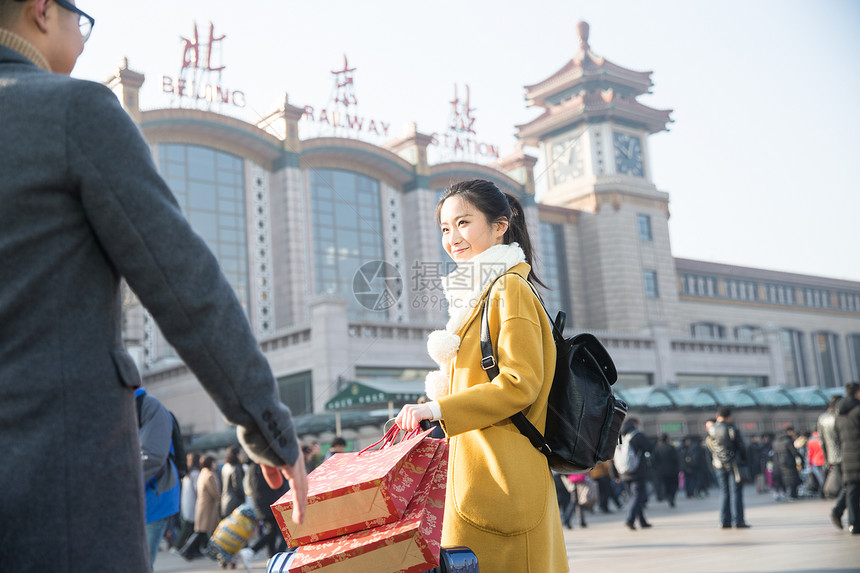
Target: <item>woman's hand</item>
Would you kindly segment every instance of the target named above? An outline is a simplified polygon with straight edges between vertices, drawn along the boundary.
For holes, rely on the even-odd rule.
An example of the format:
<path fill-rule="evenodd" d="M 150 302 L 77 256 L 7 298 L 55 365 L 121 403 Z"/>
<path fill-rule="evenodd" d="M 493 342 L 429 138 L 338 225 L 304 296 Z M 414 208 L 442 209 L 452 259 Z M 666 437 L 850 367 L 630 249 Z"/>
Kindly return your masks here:
<path fill-rule="evenodd" d="M 410 431 L 418 427 L 422 420 L 432 420 L 433 414 L 429 406 L 425 404 L 407 404 L 400 411 L 396 418 L 396 425 L 403 430 Z"/>

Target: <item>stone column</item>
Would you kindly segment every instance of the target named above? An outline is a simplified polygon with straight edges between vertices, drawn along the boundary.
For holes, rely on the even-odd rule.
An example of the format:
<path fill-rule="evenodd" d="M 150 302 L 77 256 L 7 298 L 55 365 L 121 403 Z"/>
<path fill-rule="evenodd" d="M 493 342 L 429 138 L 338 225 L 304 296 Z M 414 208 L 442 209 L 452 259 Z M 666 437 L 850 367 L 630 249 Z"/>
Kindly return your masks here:
<path fill-rule="evenodd" d="M 338 392 L 338 380 L 350 380 L 354 378 L 355 370 L 349 351 L 348 322 L 346 312 L 346 301 L 340 298 L 328 297 L 315 297 L 310 300 L 311 324 L 311 353 L 313 396 L 314 412 L 322 412 L 325 403 Z"/>
<path fill-rule="evenodd" d="M 768 382 L 768 386 L 783 386 L 787 385 L 787 381 L 785 369 L 785 358 L 779 330 L 773 323 L 768 323 L 764 329 L 765 336 L 765 340 L 768 346 L 771 360 L 771 373 Z"/>

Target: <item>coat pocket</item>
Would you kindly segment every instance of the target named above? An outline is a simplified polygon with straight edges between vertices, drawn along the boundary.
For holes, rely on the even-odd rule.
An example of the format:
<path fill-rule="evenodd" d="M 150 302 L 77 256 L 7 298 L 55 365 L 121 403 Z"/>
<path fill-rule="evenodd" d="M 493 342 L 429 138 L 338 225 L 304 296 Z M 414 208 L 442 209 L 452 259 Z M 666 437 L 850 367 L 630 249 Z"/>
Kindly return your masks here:
<path fill-rule="evenodd" d="M 134 360 L 126 350 L 121 348 L 116 348 L 109 351 L 120 381 L 125 387 L 136 388 L 140 386 L 142 382 L 140 373 Z"/>
<path fill-rule="evenodd" d="M 522 434 L 497 426 L 464 433 L 451 440 L 451 482 L 449 486 L 457 513 L 465 520 L 483 530 L 502 535 L 518 535 L 532 530 L 543 520 L 547 507 L 547 499 L 554 487 L 546 458 L 536 450 Z"/>

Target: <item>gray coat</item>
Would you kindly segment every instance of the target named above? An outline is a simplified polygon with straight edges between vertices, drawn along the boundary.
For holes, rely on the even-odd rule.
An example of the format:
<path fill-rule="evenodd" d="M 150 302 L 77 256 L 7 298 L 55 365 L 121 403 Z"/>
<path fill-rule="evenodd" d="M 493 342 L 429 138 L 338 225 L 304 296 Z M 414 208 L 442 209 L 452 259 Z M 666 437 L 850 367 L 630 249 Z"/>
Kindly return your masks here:
<path fill-rule="evenodd" d="M 211 252 L 187 224 L 169 189 L 156 172 L 147 143 L 106 86 L 44 72 L 18 53 L 0 45 L 0 450 L 4 458 L 0 468 L 0 550 L 3 571 L 102 572 L 146 573 L 150 570 L 145 546 L 142 471 L 133 391 L 141 382 L 136 366 L 124 349 L 121 334 L 120 277 L 124 277 L 229 421 L 239 425 L 239 436 L 254 459 L 272 464 L 293 463 L 299 453 L 289 410 L 279 402 L 274 378 L 251 332 L 246 317 Z"/>

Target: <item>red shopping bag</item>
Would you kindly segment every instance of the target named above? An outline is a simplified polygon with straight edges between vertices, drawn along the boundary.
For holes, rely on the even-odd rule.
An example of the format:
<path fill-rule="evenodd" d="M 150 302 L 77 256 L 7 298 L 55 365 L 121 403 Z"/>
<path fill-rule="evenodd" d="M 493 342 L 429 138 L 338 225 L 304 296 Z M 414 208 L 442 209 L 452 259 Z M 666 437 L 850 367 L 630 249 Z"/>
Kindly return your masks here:
<path fill-rule="evenodd" d="M 293 547 L 358 531 L 398 520 L 406 509 L 424 473 L 433 459 L 440 440 L 427 439 L 428 431 L 394 444 L 399 430 L 395 427 L 381 440 L 382 446 L 379 450 L 337 454 L 327 460 L 308 475 L 308 499 L 304 522 L 296 525 L 291 518 L 293 503 L 290 491 L 270 507 L 289 546 Z"/>
<path fill-rule="evenodd" d="M 328 540 L 321 541 L 299 547 L 289 562 L 288 572 L 293 573 L 352 573 L 361 572 L 386 573 L 418 573 L 438 566 L 441 547 L 441 537 L 447 475 L 448 447 L 444 441 L 430 439 L 431 442 L 440 442 L 432 462 L 424 474 L 419 485 L 402 518 L 395 522 Z"/>

